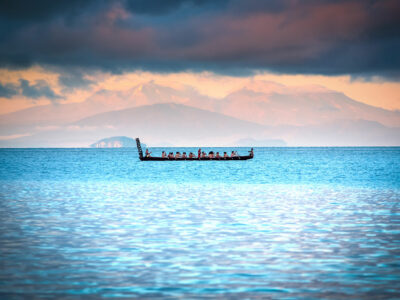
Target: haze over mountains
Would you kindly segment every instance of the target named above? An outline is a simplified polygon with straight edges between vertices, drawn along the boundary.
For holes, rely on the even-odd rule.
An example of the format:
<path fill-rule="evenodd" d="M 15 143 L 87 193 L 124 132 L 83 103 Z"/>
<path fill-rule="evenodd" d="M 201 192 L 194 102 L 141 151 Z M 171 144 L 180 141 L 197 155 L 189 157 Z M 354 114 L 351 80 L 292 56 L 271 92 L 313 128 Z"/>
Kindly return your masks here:
<path fill-rule="evenodd" d="M 183 145 L 194 146 L 203 144 L 220 146 L 237 144 L 246 139 L 269 142 L 275 140 L 279 146 L 285 144 L 296 146 L 345 146 L 400 145 L 400 112 L 387 110 L 367 105 L 349 98 L 343 94 L 317 86 L 299 87 L 289 87 L 271 82 L 254 82 L 231 93 L 221 99 L 212 98 L 202 95 L 190 86 L 174 89 L 151 81 L 125 91 L 112 91 L 102 90 L 95 93 L 85 101 L 80 103 L 39 106 L 0 116 L 0 147 L 85 147 L 102 138 L 123 135 L 134 137 L 139 135 L 148 145 Z"/>

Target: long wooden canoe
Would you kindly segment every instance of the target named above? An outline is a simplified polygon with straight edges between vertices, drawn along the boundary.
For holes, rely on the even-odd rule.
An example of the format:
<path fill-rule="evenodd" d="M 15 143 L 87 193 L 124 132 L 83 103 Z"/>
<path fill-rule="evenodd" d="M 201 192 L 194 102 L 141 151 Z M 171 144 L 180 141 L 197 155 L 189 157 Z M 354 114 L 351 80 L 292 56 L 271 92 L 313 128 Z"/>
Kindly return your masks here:
<path fill-rule="evenodd" d="M 198 157 L 192 158 L 171 158 L 165 157 L 167 158 L 159 157 L 146 157 L 144 156 L 139 138 L 136 138 L 137 147 L 139 155 L 139 159 L 142 161 L 207 161 L 214 160 L 218 161 L 239 160 L 246 160 L 251 159 L 255 156 L 250 153 L 250 155 L 243 156 L 239 156 L 223 158 L 223 157 L 219 158 L 213 157 L 215 158 L 204 157 L 206 158 L 196 158 Z"/>

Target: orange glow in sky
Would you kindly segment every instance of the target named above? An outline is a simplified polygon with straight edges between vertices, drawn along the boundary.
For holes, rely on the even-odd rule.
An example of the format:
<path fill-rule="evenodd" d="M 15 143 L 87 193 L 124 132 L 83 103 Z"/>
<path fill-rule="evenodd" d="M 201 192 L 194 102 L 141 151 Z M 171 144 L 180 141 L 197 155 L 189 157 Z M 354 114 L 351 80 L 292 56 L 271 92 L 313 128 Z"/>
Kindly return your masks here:
<path fill-rule="evenodd" d="M 400 110 L 400 83 L 384 81 L 383 79 L 375 78 L 371 81 L 359 80 L 354 80 L 349 76 L 298 75 L 273 74 L 267 72 L 245 77 L 220 75 L 211 72 L 191 73 L 187 72 L 169 73 L 135 72 L 116 75 L 99 72 L 86 76 L 95 83 L 89 88 L 78 88 L 71 91 L 64 90 L 58 83 L 59 74 L 40 67 L 34 67 L 29 69 L 12 71 L 4 69 L 0 70 L 0 84 L 17 84 L 19 79 L 25 79 L 32 83 L 42 80 L 46 82 L 55 92 L 63 97 L 58 103 L 81 102 L 96 92 L 103 89 L 117 91 L 127 90 L 139 84 L 153 80 L 159 84 L 176 88 L 187 86 L 194 87 L 201 94 L 217 98 L 222 98 L 232 92 L 249 85 L 260 84 L 266 81 L 292 87 L 321 86 L 334 91 L 340 92 L 357 101 L 374 106 L 392 110 Z M 38 105 L 48 104 L 52 102 L 46 98 L 30 99 L 20 95 L 16 95 L 10 99 L 0 97 L 0 113 L 3 114 Z"/>

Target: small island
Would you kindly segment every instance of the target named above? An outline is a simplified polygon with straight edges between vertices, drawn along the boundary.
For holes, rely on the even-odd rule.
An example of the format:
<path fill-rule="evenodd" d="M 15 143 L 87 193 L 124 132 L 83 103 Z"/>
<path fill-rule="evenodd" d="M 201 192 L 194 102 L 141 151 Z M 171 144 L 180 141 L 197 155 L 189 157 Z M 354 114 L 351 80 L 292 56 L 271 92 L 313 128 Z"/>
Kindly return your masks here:
<path fill-rule="evenodd" d="M 133 139 L 129 137 L 123 136 L 117 136 L 115 137 L 111 137 L 102 139 L 90 145 L 91 148 L 109 148 L 136 147 L 136 141 Z"/>

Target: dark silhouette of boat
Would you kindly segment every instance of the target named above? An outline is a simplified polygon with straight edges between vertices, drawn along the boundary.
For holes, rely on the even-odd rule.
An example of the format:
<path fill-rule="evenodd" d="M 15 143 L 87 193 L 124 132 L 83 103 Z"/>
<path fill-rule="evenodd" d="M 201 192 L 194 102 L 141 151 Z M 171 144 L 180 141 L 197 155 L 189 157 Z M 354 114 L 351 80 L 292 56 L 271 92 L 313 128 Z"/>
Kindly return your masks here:
<path fill-rule="evenodd" d="M 189 161 L 205 161 L 214 160 L 218 161 L 237 160 L 246 160 L 251 159 L 254 157 L 253 152 L 253 148 L 251 148 L 249 155 L 241 156 L 229 157 L 223 158 L 225 157 L 215 158 L 217 157 L 209 158 L 211 157 L 200 158 L 196 157 L 192 158 L 187 157 L 185 158 L 172 158 L 164 157 L 166 158 L 160 157 L 144 156 L 139 138 L 136 138 L 137 147 L 139 155 L 139 159 L 142 161 L 184 161 L 182 160 Z"/>

